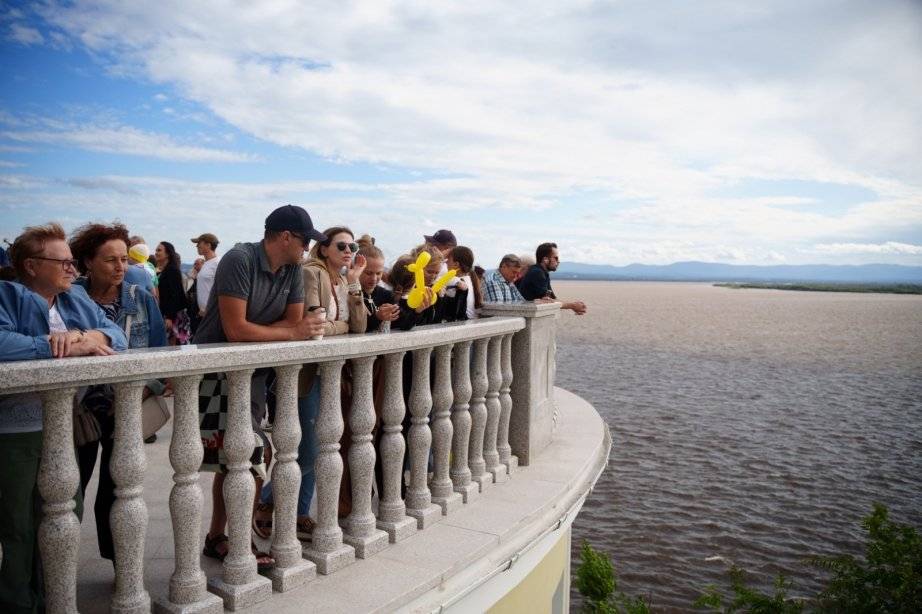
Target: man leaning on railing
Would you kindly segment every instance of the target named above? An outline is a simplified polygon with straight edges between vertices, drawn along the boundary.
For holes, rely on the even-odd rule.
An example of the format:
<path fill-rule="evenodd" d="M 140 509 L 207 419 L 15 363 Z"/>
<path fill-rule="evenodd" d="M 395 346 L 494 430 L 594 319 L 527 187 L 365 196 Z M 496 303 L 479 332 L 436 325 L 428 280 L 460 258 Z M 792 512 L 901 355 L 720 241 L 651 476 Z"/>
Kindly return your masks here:
<path fill-rule="evenodd" d="M 87 295 L 81 287 L 71 285 L 77 270 L 63 230 L 58 224 L 27 227 L 9 249 L 18 282 L 0 281 L 0 361 L 60 358 L 72 356 L 105 355 L 126 349 L 127 342 L 124 334 Z M 40 611 L 44 609 L 37 536 L 40 517 L 40 500 L 36 486 L 42 447 L 42 404 L 38 393 L 20 393 L 0 397 L 0 541 L 3 553 L 3 562 L 0 568 L 0 611 L 7 613 Z"/>

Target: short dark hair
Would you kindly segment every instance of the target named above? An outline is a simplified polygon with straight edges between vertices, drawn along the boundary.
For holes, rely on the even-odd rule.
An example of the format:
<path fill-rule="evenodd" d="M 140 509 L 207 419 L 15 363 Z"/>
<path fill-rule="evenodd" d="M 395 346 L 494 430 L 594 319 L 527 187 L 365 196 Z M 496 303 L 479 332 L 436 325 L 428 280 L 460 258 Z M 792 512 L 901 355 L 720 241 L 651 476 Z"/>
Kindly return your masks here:
<path fill-rule="evenodd" d="M 100 247 L 111 240 L 120 240 L 124 242 L 127 250 L 130 239 L 127 228 L 121 224 L 116 222 L 111 225 L 96 223 L 88 223 L 75 230 L 69 243 L 73 258 L 77 261 L 77 267 L 81 274 L 87 274 L 86 261 L 95 257 Z"/>
<path fill-rule="evenodd" d="M 539 245 L 536 250 L 535 254 L 536 262 L 540 263 L 542 259 L 551 255 L 553 249 L 557 249 L 557 243 L 546 242 Z"/>

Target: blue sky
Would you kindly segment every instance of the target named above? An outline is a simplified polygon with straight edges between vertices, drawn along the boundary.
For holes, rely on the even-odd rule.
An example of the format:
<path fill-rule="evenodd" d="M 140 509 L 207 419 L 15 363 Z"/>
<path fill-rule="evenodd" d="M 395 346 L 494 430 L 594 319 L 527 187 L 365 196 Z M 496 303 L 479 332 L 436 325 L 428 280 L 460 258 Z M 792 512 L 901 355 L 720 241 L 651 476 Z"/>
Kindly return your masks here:
<path fill-rule="evenodd" d="M 195 255 L 188 238 L 209 230 L 226 245 L 260 237 L 264 215 L 282 203 L 303 204 L 321 227 L 346 223 L 358 233 L 371 232 L 392 259 L 438 228 L 451 228 L 488 269 L 506 252 L 529 252 L 541 241 L 557 241 L 565 260 L 618 264 L 705 260 L 744 264 L 885 262 L 922 265 L 922 5 L 912 1 L 849 2 L 826 0 L 758 2 L 474 2 L 437 5 L 427 2 L 129 2 L 123 1 L 0 3 L 0 237 L 12 238 L 26 225 L 58 219 L 70 230 L 87 221 L 119 219 L 150 242 L 173 241 L 187 260 Z"/>

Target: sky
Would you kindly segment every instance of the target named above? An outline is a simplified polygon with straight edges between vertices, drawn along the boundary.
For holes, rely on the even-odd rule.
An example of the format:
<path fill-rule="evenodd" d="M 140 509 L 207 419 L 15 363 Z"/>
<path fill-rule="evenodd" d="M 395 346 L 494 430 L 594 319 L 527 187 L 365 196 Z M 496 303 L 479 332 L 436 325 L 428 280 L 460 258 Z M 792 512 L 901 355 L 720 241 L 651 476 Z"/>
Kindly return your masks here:
<path fill-rule="evenodd" d="M 922 264 L 922 1 L 658 1 L 399 2 L 391 1 L 76 1 L 0 2 L 0 236 L 11 240 L 27 225 L 58 221 L 70 232 L 84 222 L 121 220 L 150 244 L 171 240 L 187 262 L 196 257 L 190 238 L 206 231 L 218 235 L 222 248 L 261 237 L 265 215 L 288 202 L 306 207 L 320 228 L 343 224 L 374 236 L 390 261 L 439 228 L 451 229 L 488 269 L 506 252 L 529 253 L 544 240 L 557 242 L 563 260 L 618 265 L 696 260 L 740 264 Z"/>

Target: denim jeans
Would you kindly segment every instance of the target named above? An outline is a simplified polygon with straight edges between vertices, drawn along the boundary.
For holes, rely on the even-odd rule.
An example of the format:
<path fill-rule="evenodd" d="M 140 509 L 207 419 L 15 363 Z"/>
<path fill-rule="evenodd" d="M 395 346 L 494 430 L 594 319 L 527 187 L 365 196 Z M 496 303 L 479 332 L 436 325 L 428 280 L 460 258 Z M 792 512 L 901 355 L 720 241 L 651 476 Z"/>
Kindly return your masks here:
<path fill-rule="evenodd" d="M 301 469 L 301 481 L 298 498 L 297 516 L 307 516 L 309 512 L 315 483 L 315 472 L 314 467 L 319 445 L 317 440 L 315 426 L 320 406 L 320 386 L 319 377 L 315 377 L 312 387 L 306 396 L 298 398 L 298 414 L 302 435 L 298 450 L 298 464 Z M 273 504 L 273 485 L 271 481 L 262 486 L 261 501 L 267 504 Z"/>

